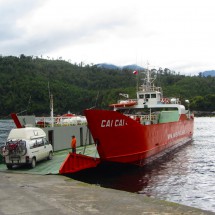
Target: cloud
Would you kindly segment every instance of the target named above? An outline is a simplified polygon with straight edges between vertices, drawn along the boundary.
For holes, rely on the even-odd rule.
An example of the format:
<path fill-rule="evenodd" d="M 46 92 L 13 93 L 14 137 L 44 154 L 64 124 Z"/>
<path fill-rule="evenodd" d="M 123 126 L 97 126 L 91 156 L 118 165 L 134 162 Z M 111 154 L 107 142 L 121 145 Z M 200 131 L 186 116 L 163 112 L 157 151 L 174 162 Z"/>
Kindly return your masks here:
<path fill-rule="evenodd" d="M 39 0 L 34 2 L 27 0 L 15 0 L 5 1 L 1 0 L 0 3 L 0 12 L 2 19 L 1 17 L 0 26 L 0 47 L 3 54 L 10 55 L 15 55 L 19 53 L 19 49 L 23 42 L 22 40 L 24 32 L 24 28 L 21 28 L 18 23 L 20 19 L 21 20 L 28 14 L 29 14 L 36 9 L 36 8 L 41 6 L 41 1 Z"/>
<path fill-rule="evenodd" d="M 178 0 L 174 1 L 170 0 L 153 0 L 149 1 L 145 0 L 119 0 L 115 1 L 111 0 L 107 1 L 93 0 L 89 1 L 85 0 L 73 1 L 75 0 L 41 0 L 37 1 L 23 0 L 0 1 L 0 12 L 3 19 L 0 20 L 0 49 L 3 55 L 39 55 L 69 59 L 73 62 L 99 63 L 104 62 L 112 63 L 118 65 L 125 65 L 131 63 L 135 63 L 144 66 L 148 60 L 154 67 L 167 67 L 174 70 L 182 69 L 181 73 L 199 72 L 201 69 L 206 70 L 215 68 L 213 57 L 215 31 L 213 27 L 213 21 L 215 17 L 213 10 L 213 0 L 205 0 L 204 2 L 200 0 Z"/>
<path fill-rule="evenodd" d="M 35 8 L 39 6 L 41 1 L 40 0 L 35 2 L 34 2 L 27 0 L 16 0 L 4 1 L 0 0 L 0 12 L 2 19 L 1 17 L 0 26 L 0 33 L 1 31 L 0 38 L 1 42 L 13 39 L 22 34 L 21 33 L 20 29 L 21 30 L 17 24 L 18 21 L 23 18 L 26 14 L 31 13 L 31 11 L 35 10 Z"/>

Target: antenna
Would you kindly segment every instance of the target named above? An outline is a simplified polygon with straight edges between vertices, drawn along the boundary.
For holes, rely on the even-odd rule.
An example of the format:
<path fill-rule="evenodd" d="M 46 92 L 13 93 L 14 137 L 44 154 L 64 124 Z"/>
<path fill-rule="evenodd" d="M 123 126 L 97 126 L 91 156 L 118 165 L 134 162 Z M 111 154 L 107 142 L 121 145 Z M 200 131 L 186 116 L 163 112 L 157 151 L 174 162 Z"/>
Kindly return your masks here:
<path fill-rule="evenodd" d="M 50 96 L 50 91 L 49 80 L 48 83 L 48 87 L 49 99 L 51 95 Z"/>
<path fill-rule="evenodd" d="M 31 95 L 30 95 L 27 108 L 26 112 L 28 110 L 30 105 L 31 99 Z"/>
<path fill-rule="evenodd" d="M 48 82 L 48 90 L 50 102 L 50 110 L 51 124 L 53 128 L 54 126 L 54 115 L 53 100 L 53 96 L 50 91 L 49 80 Z"/>

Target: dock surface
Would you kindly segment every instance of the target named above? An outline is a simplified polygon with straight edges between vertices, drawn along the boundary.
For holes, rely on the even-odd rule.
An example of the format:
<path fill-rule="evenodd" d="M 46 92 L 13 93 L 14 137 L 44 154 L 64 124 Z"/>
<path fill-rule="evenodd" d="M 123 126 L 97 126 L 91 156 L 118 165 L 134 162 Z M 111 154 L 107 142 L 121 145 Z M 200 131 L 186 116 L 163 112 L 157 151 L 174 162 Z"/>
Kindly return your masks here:
<path fill-rule="evenodd" d="M 177 215 L 198 215 L 215 214 L 215 213 L 165 201 L 147 197 L 134 193 L 104 188 L 74 180 L 61 175 L 50 175 L 28 174 L 22 174 L 13 172 L 10 173 L 0 172 L 0 214 L 3 215 L 56 215 L 66 215 L 70 214 L 75 215 L 87 215 L 104 214 L 108 215 L 117 214 L 128 215 L 126 214 L 145 215 L 168 215 L 172 214 Z"/>
<path fill-rule="evenodd" d="M 63 161 L 71 150 L 72 149 L 55 152 L 53 160 L 49 161 L 44 161 L 37 164 L 36 168 L 32 169 L 21 167 L 23 168 L 16 168 L 13 170 L 8 170 L 4 164 L 0 164 L 0 215 L 62 215 L 75 214 L 73 215 L 98 214 L 120 214 L 125 215 L 129 214 L 142 215 L 198 215 L 215 214 L 215 213 L 174 203 L 147 197 L 139 194 L 105 188 L 95 185 L 89 184 L 72 179 L 62 175 L 58 175 L 59 169 Z M 85 151 L 85 155 L 97 157 L 94 146 L 89 146 Z M 77 153 L 83 153 L 84 147 L 77 148 Z"/>

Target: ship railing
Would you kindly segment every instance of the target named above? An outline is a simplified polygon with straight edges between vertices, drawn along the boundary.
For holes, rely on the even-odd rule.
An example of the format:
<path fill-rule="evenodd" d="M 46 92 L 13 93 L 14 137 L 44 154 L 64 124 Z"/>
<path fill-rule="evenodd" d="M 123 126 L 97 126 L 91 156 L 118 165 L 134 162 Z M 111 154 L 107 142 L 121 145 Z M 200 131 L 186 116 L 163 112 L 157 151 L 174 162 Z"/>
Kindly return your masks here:
<path fill-rule="evenodd" d="M 191 110 L 188 110 L 186 114 L 187 118 L 190 119 L 194 119 L 194 114 L 189 111 Z"/>
<path fill-rule="evenodd" d="M 162 88 L 161 87 L 151 86 L 149 86 L 143 85 L 139 87 L 140 92 L 141 91 L 143 91 L 150 92 L 148 91 L 153 92 L 155 91 L 162 92 Z"/>
<path fill-rule="evenodd" d="M 36 126 L 39 127 L 54 127 L 69 126 L 82 125 L 86 125 L 87 123 L 86 118 L 83 116 L 68 117 L 63 117 L 59 116 L 61 117 L 37 117 L 36 120 Z"/>
<path fill-rule="evenodd" d="M 157 124 L 158 122 L 158 118 L 159 118 L 158 114 L 153 114 L 141 115 L 127 114 L 126 116 L 130 117 L 131 119 L 135 120 L 140 123 L 143 124 Z"/>

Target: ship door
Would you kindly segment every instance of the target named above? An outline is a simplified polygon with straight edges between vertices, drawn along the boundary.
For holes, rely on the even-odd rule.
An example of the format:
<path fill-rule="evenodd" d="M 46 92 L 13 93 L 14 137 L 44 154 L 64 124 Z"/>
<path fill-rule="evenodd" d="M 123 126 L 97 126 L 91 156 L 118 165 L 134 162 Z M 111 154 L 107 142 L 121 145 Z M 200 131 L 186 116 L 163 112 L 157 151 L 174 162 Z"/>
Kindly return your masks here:
<path fill-rule="evenodd" d="M 48 140 L 49 142 L 53 147 L 54 150 L 54 131 L 53 130 L 49 130 L 48 133 Z"/>
<path fill-rule="evenodd" d="M 80 146 L 83 146 L 83 128 L 81 126 L 80 131 Z"/>

